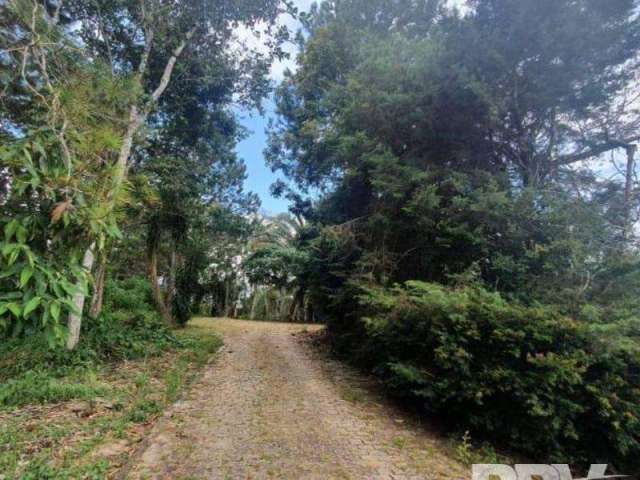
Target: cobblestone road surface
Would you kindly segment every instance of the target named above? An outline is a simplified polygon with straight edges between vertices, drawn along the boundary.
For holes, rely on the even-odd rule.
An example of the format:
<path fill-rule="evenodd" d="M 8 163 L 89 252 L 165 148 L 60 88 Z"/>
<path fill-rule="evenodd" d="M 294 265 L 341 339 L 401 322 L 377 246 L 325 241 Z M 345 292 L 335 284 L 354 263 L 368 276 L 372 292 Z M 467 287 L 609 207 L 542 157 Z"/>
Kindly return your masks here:
<path fill-rule="evenodd" d="M 407 419 L 384 402 L 366 386 L 370 383 L 346 367 L 329 359 L 310 343 L 302 332 L 316 327 L 298 325 L 216 319 L 198 319 L 199 324 L 212 325 L 224 337 L 225 345 L 184 399 L 173 406 L 158 423 L 134 460 L 126 478 L 136 479 L 232 479 L 461 479 L 469 477 L 469 469 L 457 463 L 443 441 L 435 434 Z"/>

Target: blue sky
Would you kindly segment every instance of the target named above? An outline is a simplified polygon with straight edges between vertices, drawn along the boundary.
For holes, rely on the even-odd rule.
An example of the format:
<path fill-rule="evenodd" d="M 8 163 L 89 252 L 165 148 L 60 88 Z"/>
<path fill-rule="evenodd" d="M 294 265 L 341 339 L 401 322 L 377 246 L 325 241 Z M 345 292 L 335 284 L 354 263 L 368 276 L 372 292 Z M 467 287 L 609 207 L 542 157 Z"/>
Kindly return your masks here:
<path fill-rule="evenodd" d="M 278 177 L 265 163 L 263 151 L 267 143 L 267 138 L 265 131 L 269 116 L 273 114 L 273 102 L 265 102 L 265 115 L 261 116 L 257 111 L 252 113 L 244 111 L 239 113 L 242 125 L 250 131 L 248 138 L 238 144 L 236 150 L 247 166 L 247 173 L 248 177 L 245 183 L 245 189 L 257 193 L 262 201 L 262 209 L 269 214 L 275 214 L 288 211 L 288 202 L 284 199 L 276 199 L 270 195 L 269 187 Z"/>
<path fill-rule="evenodd" d="M 276 199 L 270 195 L 269 186 L 279 177 L 265 164 L 263 152 L 266 146 L 267 138 L 265 131 L 269 117 L 273 116 L 274 106 L 271 101 L 265 101 L 265 114 L 261 115 L 257 112 L 252 113 L 244 111 L 239 112 L 241 123 L 250 131 L 250 135 L 242 142 L 238 144 L 236 150 L 247 166 L 247 173 L 248 177 L 245 183 L 245 189 L 257 193 L 262 201 L 262 208 L 266 213 L 275 214 L 288 211 L 288 202 L 283 199 Z M 294 59 L 296 51 L 295 45 L 291 44 L 284 49 L 290 53 L 290 59 L 275 64 L 272 69 L 271 76 L 274 83 L 281 81 L 286 68 L 295 69 Z M 282 16 L 281 23 L 287 25 L 291 31 L 295 32 L 298 28 L 298 23 L 291 16 Z M 308 11 L 314 0 L 295 0 L 293 2 L 300 11 Z M 246 38 L 248 33 L 244 31 L 243 36 L 248 43 L 258 47 L 254 42 L 260 42 L 256 39 Z"/>

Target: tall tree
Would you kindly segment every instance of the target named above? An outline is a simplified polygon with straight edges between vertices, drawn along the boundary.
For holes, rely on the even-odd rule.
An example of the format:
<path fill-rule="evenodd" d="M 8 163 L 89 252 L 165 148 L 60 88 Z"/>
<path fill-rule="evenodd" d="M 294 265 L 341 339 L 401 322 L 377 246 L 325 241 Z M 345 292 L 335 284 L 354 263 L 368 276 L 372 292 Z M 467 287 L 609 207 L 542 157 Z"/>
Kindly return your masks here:
<path fill-rule="evenodd" d="M 98 138 L 111 141 L 93 165 L 101 176 L 101 195 L 85 199 L 109 221 L 103 222 L 117 236 L 112 220 L 132 163 L 132 154 L 136 140 L 145 125 L 161 126 L 168 121 L 176 122 L 179 116 L 170 114 L 182 100 L 165 102 L 164 98 L 176 74 L 190 75 L 209 87 L 198 91 L 198 104 L 211 106 L 218 98 L 212 92 L 216 87 L 215 82 L 225 82 L 224 95 L 246 102 L 257 101 L 267 90 L 266 76 L 271 60 L 283 54 L 279 45 L 286 36 L 286 30 L 275 25 L 278 16 L 292 7 L 286 0 L 266 0 L 248 3 L 229 0 L 196 0 L 176 3 L 159 0 L 98 2 L 70 1 L 43 4 L 35 0 L 12 0 L 2 15 L 4 36 L 2 45 L 8 47 L 2 61 L 15 67 L 16 76 L 3 75 L 1 79 L 3 89 L 2 134 L 13 139 L 21 139 L 37 118 L 45 116 L 59 144 L 62 162 L 68 166 L 76 153 L 72 149 L 76 132 L 71 128 L 70 115 L 58 105 L 77 106 L 65 101 L 60 88 L 76 77 L 60 66 L 76 62 L 101 72 L 91 80 L 122 87 L 118 113 L 125 113 L 124 118 L 112 115 L 104 118 L 114 119 L 114 136 Z M 68 322 L 68 349 L 77 345 L 86 293 L 84 275 L 80 275 L 75 287 Z M 85 245 L 79 269 L 86 274 L 92 272 L 94 260 L 104 243 L 104 235 L 91 226 L 74 238 Z M 236 34 L 239 28 L 251 29 L 258 26 L 272 38 L 266 50 L 252 49 L 244 46 Z M 56 219 L 79 208 L 75 197 L 63 197 L 52 214 Z M 15 179 L 16 171 L 2 170 L 3 185 Z M 106 89 L 95 89 L 96 97 L 110 94 Z M 189 104 L 184 104 L 181 112 L 189 111 Z"/>
<path fill-rule="evenodd" d="M 359 15 L 360 2 L 325 2 L 307 18 L 308 36 L 302 39 L 298 71 L 287 76 L 277 91 L 278 119 L 272 126 L 267 159 L 303 191 L 318 187 L 323 190 L 312 217 L 322 225 L 348 224 L 363 251 L 357 271 L 384 283 L 413 278 L 443 281 L 478 264 L 484 281 L 513 294 L 524 294 L 526 284 L 540 286 L 527 290 L 531 297 L 568 304 L 583 296 L 615 250 L 621 251 L 621 229 L 636 201 L 632 160 L 626 164 L 631 170 L 611 182 L 602 177 L 616 165 L 602 166 L 603 154 L 616 150 L 633 151 L 639 117 L 633 88 L 639 48 L 637 2 L 623 0 L 604 4 L 590 1 L 529 2 L 502 0 L 473 1 L 465 17 L 444 9 L 431 9 L 411 17 L 422 30 L 392 22 L 380 29 L 377 20 L 402 17 L 393 12 L 397 3 L 370 6 L 378 13 Z M 275 191 L 286 194 L 288 188 L 278 185 Z"/>
<path fill-rule="evenodd" d="M 144 0 L 146 1 L 114 2 L 106 5 L 86 2 L 70 2 L 68 14 L 82 24 L 80 35 L 90 52 L 109 61 L 113 72 L 126 72 L 134 77 L 140 85 L 142 93 L 140 100 L 131 104 L 127 126 L 116 161 L 116 169 L 113 178 L 114 196 L 122 186 L 128 169 L 135 136 L 157 106 L 171 81 L 179 59 L 184 55 L 217 54 L 217 58 L 199 59 L 220 62 L 224 57 L 228 57 L 235 30 L 240 25 L 250 28 L 259 23 L 267 26 L 268 33 L 272 33 L 277 17 L 290 5 L 284 0 L 265 0 L 248 4 L 224 0 L 196 0 L 178 3 L 160 0 Z M 264 75 L 273 55 L 280 55 L 279 42 L 286 31 L 282 31 L 275 35 L 277 41 L 267 55 L 249 50 L 247 55 L 233 66 L 240 71 L 236 91 L 241 97 L 250 93 L 242 87 L 254 86 L 257 82 L 244 76 L 248 68 L 253 75 L 261 68 Z M 76 331 L 79 319 L 71 317 L 69 326 L 71 331 Z M 85 258 L 87 267 L 92 268 L 90 245 Z M 68 344 L 68 348 L 74 348 L 78 339 L 71 335 Z M 78 299 L 77 308 L 82 311 L 83 299 Z"/>

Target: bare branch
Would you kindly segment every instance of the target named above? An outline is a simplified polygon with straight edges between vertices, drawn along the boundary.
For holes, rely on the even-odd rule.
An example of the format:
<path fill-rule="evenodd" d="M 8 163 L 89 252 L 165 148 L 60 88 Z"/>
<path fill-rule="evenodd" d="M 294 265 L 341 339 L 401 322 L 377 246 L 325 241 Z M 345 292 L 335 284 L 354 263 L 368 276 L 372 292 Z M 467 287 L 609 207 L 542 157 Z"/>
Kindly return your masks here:
<path fill-rule="evenodd" d="M 153 103 L 157 102 L 168 86 L 175 64 L 185 48 L 195 33 L 196 31 L 196 27 L 194 27 L 187 32 L 184 39 L 174 51 L 167 63 L 164 70 L 159 84 L 152 94 L 150 99 Z"/>
<path fill-rule="evenodd" d="M 60 16 L 60 12 L 62 8 L 64 2 L 63 0 L 59 0 L 52 17 L 52 21 L 53 25 L 57 25 L 59 22 Z"/>
<path fill-rule="evenodd" d="M 149 30 L 145 29 L 145 41 L 146 39 L 144 50 L 139 64 L 137 69 L 139 77 L 143 76 L 146 70 L 148 63 L 149 58 L 153 43 L 154 35 L 153 30 Z"/>
<path fill-rule="evenodd" d="M 142 19 L 145 36 L 145 43 L 144 50 L 140 62 L 138 66 L 138 74 L 141 78 L 145 72 L 147 67 L 150 54 L 153 45 L 154 35 L 154 31 L 149 25 L 147 19 L 147 15 L 144 0 L 141 0 Z"/>
<path fill-rule="evenodd" d="M 571 154 L 560 156 L 556 161 L 561 165 L 565 165 L 589 159 L 610 151 L 621 148 L 626 149 L 630 147 L 635 142 L 640 141 L 640 135 L 618 140 L 612 140 L 596 145 L 592 146 L 586 150 Z"/>

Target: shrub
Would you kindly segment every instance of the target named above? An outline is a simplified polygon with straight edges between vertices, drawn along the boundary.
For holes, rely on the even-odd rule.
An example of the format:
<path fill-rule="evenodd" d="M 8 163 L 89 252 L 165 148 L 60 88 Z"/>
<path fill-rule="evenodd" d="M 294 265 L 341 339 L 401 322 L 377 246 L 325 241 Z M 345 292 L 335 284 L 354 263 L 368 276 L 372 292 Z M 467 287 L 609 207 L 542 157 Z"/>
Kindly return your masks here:
<path fill-rule="evenodd" d="M 13 377 L 30 370 L 45 369 L 58 369 L 63 373 L 70 368 L 94 365 L 99 362 L 131 359 L 147 355 L 154 355 L 166 348 L 177 343 L 177 339 L 161 319 L 151 300 L 151 288 L 146 280 L 135 277 L 125 280 L 107 282 L 105 293 L 105 304 L 102 315 L 97 319 L 85 318 L 82 328 L 81 340 L 76 350 L 70 352 L 61 347 L 51 348 L 42 335 L 34 335 L 5 342 L 0 347 L 0 380 Z"/>
<path fill-rule="evenodd" d="M 153 305 L 150 286 L 146 280 L 134 277 L 126 280 L 107 282 L 105 293 L 105 305 L 103 314 L 97 319 L 86 318 L 83 323 L 81 340 L 77 348 L 71 352 L 59 346 L 52 348 L 43 335 L 34 335 L 5 342 L 0 347 L 0 406 L 13 406 L 31 403 L 47 403 L 78 398 L 90 398 L 100 393 L 100 386 L 95 385 L 88 377 L 97 366 L 104 363 L 157 355 L 166 349 L 176 347 L 180 343 L 163 321 Z"/>
<path fill-rule="evenodd" d="M 102 360 L 119 360 L 130 359 L 148 355 L 156 355 L 168 347 L 176 345 L 177 339 L 162 319 L 154 304 L 150 285 L 147 280 L 139 277 L 132 277 L 124 280 L 114 281 L 108 281 L 105 290 L 105 302 L 103 312 L 99 318 L 85 322 L 85 333 L 82 348 L 89 348 Z"/>
<path fill-rule="evenodd" d="M 135 276 L 120 280 L 115 280 L 111 279 L 107 281 L 105 286 L 104 311 L 139 311 L 156 312 L 153 299 L 151 286 L 145 278 Z"/>
<path fill-rule="evenodd" d="M 350 349 L 355 358 L 373 369 L 397 395 L 420 401 L 428 412 L 450 419 L 457 427 L 482 433 L 545 461 L 631 464 L 640 452 L 640 381 L 640 357 L 636 348 L 617 348 L 596 336 L 584 324 L 561 315 L 548 307 L 526 306 L 511 302 L 478 286 L 469 286 L 453 289 L 433 284 L 414 281 L 391 289 L 361 287 L 359 320 L 349 325 L 341 325 L 340 339 L 351 338 Z M 343 334 L 348 329 L 358 333 L 350 336 Z"/>

